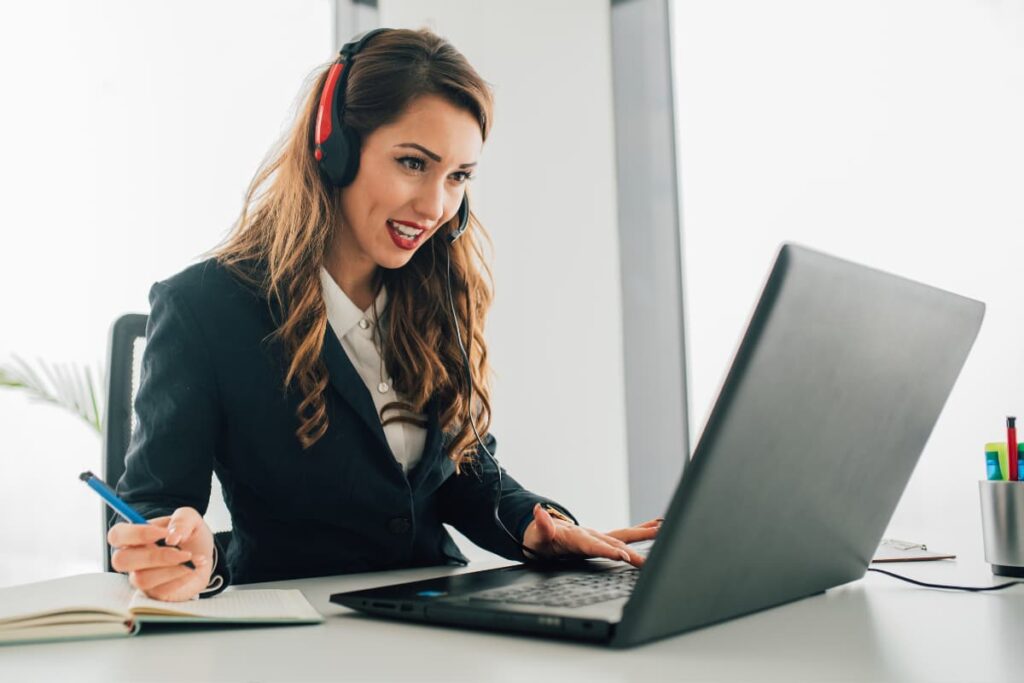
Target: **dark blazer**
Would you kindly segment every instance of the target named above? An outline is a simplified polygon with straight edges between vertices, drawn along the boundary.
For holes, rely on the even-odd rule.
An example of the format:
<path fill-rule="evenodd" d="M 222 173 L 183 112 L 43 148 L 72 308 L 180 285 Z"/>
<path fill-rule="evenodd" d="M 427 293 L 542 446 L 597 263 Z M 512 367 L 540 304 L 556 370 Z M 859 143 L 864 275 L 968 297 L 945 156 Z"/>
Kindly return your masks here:
<path fill-rule="evenodd" d="M 429 424 L 423 457 L 407 476 L 391 453 L 371 396 L 331 328 L 327 330 L 323 354 L 330 380 L 325 402 L 330 426 L 321 439 L 305 452 L 296 439 L 298 394 L 282 389 L 286 360 L 281 346 L 270 338 L 275 329 L 267 300 L 214 260 L 207 260 L 153 286 L 141 382 L 135 403 L 137 423 L 127 455 L 126 471 L 116 487 L 121 496 L 148 518 L 169 514 L 179 506 L 192 506 L 205 515 L 210 494 L 211 473 L 217 472 L 232 519 L 233 535 L 228 549 L 219 546 L 219 573 L 236 583 L 468 562 L 441 524 L 451 524 L 479 546 L 511 559 L 524 559 L 519 549 L 493 521 L 496 472 L 485 454 L 478 457 L 479 469 L 465 468 L 459 476 L 443 451 L 450 438 L 438 426 L 438 405 L 428 405 Z M 555 504 L 524 489 L 502 469 L 503 494 L 499 515 L 512 533 L 521 533 L 536 502 Z M 493 453 L 496 440 L 488 433 L 484 439 Z"/>

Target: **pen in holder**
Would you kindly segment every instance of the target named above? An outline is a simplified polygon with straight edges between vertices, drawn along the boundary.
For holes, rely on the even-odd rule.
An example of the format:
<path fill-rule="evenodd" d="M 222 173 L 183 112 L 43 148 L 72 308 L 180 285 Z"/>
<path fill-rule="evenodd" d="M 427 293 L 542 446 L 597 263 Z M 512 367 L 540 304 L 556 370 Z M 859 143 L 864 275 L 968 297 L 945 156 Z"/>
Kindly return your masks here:
<path fill-rule="evenodd" d="M 983 481 L 979 485 L 985 556 L 985 560 L 991 564 L 993 574 L 1016 577 L 1024 577 L 1024 482 L 1010 481 Z"/>

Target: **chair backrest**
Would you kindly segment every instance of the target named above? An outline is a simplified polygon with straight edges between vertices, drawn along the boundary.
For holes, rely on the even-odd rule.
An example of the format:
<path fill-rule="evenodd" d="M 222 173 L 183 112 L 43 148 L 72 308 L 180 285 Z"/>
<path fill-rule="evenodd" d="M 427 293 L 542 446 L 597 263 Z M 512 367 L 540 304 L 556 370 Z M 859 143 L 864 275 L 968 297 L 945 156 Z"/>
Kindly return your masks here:
<path fill-rule="evenodd" d="M 136 423 L 134 401 L 141 378 L 141 362 L 146 339 L 147 316 L 140 314 L 125 314 L 118 318 L 112 326 L 109 341 L 107 372 L 106 414 L 103 427 L 102 479 L 114 488 L 125 471 L 125 459 Z M 216 534 L 225 549 L 230 542 L 230 516 L 224 504 L 220 484 L 214 474 L 211 484 L 210 504 L 205 518 L 212 528 L 229 529 Z M 108 506 L 102 503 L 102 535 L 104 566 L 106 571 L 113 571 L 110 562 L 110 550 L 106 535 L 110 526 L 121 520 Z"/>

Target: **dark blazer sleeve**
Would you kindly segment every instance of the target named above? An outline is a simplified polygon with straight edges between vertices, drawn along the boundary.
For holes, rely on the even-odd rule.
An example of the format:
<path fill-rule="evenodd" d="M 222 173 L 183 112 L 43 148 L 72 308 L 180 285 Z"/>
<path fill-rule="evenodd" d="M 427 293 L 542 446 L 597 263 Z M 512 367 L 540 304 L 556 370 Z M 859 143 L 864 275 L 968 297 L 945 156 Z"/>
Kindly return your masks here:
<path fill-rule="evenodd" d="M 451 475 L 438 491 L 442 521 L 452 525 L 477 545 L 489 551 L 510 559 L 523 561 L 527 559 L 519 548 L 495 522 L 493 515 L 498 471 L 486 453 L 477 453 L 474 464 L 461 468 L 460 474 Z M 505 527 L 522 541 L 522 534 L 528 524 L 524 523 L 537 503 L 554 506 L 575 521 L 575 517 L 564 507 L 549 499 L 526 490 L 501 467 L 502 494 L 498 513 Z M 496 440 L 490 433 L 484 436 L 484 443 L 493 455 L 496 450 Z"/>
<path fill-rule="evenodd" d="M 209 503 L 215 451 L 220 432 L 221 417 L 216 376 L 199 324 L 183 300 L 166 283 L 156 283 L 150 291 L 151 312 L 147 326 L 147 340 L 142 361 L 141 380 L 135 403 L 137 422 L 126 457 L 126 470 L 117 484 L 117 493 L 147 519 L 172 514 L 177 507 L 191 506 L 204 515 Z M 222 588 L 231 583 L 226 551 L 218 541 L 216 573 L 223 578 Z"/>

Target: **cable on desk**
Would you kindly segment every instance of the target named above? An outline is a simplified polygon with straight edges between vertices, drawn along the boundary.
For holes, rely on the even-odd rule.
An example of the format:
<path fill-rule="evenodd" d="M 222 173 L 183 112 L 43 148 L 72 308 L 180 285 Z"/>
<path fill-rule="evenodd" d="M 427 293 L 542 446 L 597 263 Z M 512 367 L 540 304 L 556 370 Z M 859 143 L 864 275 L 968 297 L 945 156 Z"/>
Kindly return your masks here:
<path fill-rule="evenodd" d="M 920 581 L 885 570 L 872 567 L 868 567 L 868 571 L 878 572 L 906 582 L 924 587 L 951 590 L 961 590 L 971 592 L 981 592 L 1001 590 L 1019 584 L 1024 584 L 1024 581 L 1012 581 L 997 585 L 985 587 L 979 587 L 961 586 L 929 583 Z"/>

